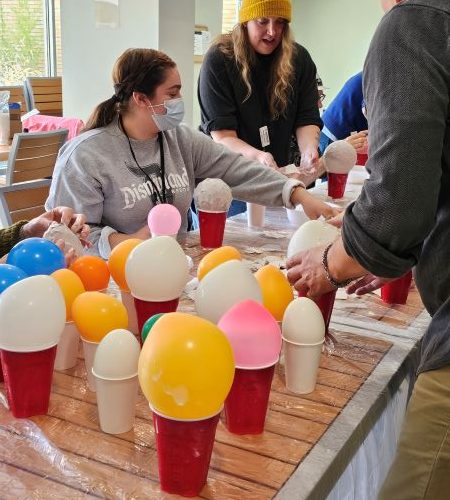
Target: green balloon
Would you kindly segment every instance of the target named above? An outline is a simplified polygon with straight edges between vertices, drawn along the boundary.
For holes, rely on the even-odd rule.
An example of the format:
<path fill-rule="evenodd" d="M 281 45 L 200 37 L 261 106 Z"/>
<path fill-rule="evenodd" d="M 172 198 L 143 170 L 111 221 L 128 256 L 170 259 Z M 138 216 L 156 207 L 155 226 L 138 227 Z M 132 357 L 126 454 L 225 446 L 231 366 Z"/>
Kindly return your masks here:
<path fill-rule="evenodd" d="M 159 318 L 163 316 L 165 314 L 163 313 L 159 313 L 152 316 L 144 323 L 141 334 L 142 342 L 143 343 L 144 343 L 150 331 Z"/>

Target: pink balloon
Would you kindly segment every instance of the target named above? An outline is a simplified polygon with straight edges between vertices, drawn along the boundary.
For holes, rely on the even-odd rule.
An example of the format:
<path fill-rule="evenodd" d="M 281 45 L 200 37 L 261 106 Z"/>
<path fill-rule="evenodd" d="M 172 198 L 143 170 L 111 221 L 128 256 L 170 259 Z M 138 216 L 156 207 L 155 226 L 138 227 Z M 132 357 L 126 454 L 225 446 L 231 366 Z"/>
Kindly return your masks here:
<path fill-rule="evenodd" d="M 181 216 L 177 208 L 170 204 L 160 204 L 153 207 L 150 211 L 148 217 L 148 225 L 152 235 L 155 236 L 172 236 L 177 234 L 181 225 Z"/>
<path fill-rule="evenodd" d="M 222 317 L 218 323 L 218 327 L 225 333 L 232 347 L 234 353 L 236 368 L 255 369 L 267 367 L 274 364 L 278 361 L 281 348 L 282 341 L 280 328 L 277 322 L 269 311 L 256 301 L 249 299 L 238 303 L 228 310 Z"/>

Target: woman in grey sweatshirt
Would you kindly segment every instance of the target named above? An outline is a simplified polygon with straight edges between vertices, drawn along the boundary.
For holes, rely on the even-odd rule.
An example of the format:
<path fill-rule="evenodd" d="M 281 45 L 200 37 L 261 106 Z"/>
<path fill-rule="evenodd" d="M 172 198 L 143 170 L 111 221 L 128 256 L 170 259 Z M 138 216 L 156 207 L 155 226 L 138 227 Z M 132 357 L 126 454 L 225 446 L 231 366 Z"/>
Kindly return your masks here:
<path fill-rule="evenodd" d="M 180 92 L 181 82 L 175 63 L 164 53 L 150 49 L 129 49 L 118 58 L 113 71 L 115 95 L 98 106 L 88 121 L 85 132 L 63 146 L 58 157 L 46 209 L 61 205 L 71 206 L 78 212 L 86 214 L 91 230 L 92 251 L 107 259 L 114 246 L 124 239 L 135 237 L 144 239 L 150 236 L 146 221 L 150 209 L 157 203 L 172 203 L 180 211 L 183 221 L 182 229 L 186 230 L 188 213 L 196 181 L 206 178 L 220 178 L 231 187 L 234 198 L 270 206 L 292 207 L 301 203 L 310 218 L 334 216 L 334 210 L 308 193 L 303 184 L 261 164 L 250 161 L 214 142 L 209 138 L 181 123 L 184 110 Z"/>

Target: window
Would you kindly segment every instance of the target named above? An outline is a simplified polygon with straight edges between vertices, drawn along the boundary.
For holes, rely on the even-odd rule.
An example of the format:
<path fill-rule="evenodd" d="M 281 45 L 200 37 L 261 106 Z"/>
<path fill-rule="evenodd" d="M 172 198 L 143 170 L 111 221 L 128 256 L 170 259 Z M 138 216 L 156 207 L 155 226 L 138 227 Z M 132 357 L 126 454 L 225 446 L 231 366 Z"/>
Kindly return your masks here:
<path fill-rule="evenodd" d="M 0 0 L 0 85 L 20 85 L 27 76 L 55 76 L 61 74 L 61 46 L 60 13 L 60 0 Z"/>
<path fill-rule="evenodd" d="M 230 32 L 238 20 L 238 11 L 240 3 L 240 0 L 223 0 L 223 6 L 222 29 L 222 33 L 226 33 Z"/>

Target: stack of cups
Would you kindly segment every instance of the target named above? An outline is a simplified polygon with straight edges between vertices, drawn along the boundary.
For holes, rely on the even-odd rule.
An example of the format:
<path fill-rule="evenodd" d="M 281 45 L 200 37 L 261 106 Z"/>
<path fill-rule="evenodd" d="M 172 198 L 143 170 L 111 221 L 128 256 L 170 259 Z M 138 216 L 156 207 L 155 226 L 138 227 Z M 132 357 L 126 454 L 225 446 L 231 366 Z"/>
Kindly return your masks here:
<path fill-rule="evenodd" d="M 307 298 L 299 298 L 290 303 L 285 312 L 282 325 L 286 387 L 291 391 L 298 394 L 304 394 L 312 392 L 315 388 L 320 360 L 325 334 L 325 326 L 321 311 L 313 301 Z"/>
<path fill-rule="evenodd" d="M 85 292 L 77 297 L 72 306 L 72 313 L 74 321 L 81 335 L 83 346 L 88 388 L 92 391 L 96 391 L 95 378 L 92 372 L 92 368 L 97 348 L 102 339 L 111 331 L 117 329 L 125 329 L 128 324 L 128 317 L 126 309 L 122 302 L 111 296 L 98 292 Z"/>
<path fill-rule="evenodd" d="M 72 319 L 72 314 L 71 310 L 73 302 L 80 294 L 85 292 L 84 286 L 78 275 L 69 269 L 61 269 L 52 273 L 52 277 L 57 281 L 64 296 L 66 307 L 66 324 L 58 344 L 54 367 L 55 370 L 59 371 L 72 368 L 77 365 L 79 342 L 80 337 L 76 326 Z"/>
<path fill-rule="evenodd" d="M 218 323 L 218 327 L 225 333 L 232 347 L 236 365 L 236 370 L 232 388 L 225 402 L 224 408 L 225 424 L 229 431 L 236 434 L 258 434 L 263 433 L 267 411 L 270 392 L 275 366 L 279 358 L 281 346 L 281 333 L 277 322 L 267 309 L 257 302 L 250 300 L 246 300 L 237 304 L 224 314 Z"/>
<path fill-rule="evenodd" d="M 56 281 L 49 276 L 40 275 L 27 278 L 14 284 L 0 295 L 0 338 L 1 358 L 6 392 L 11 411 L 15 417 L 23 418 L 47 413 L 48 409 L 56 349 L 66 320 L 66 308 L 64 298 Z"/>
<path fill-rule="evenodd" d="M 199 183 L 194 192 L 194 200 L 199 213 L 200 240 L 201 246 L 208 249 L 217 248 L 222 245 L 227 214 L 229 208 L 232 200 L 231 190 L 227 184 L 220 179 L 206 179 Z"/>
<path fill-rule="evenodd" d="M 406 303 L 411 285 L 412 279 L 412 271 L 408 271 L 405 275 L 382 286 L 381 291 L 381 297 L 383 301 L 388 304 L 397 304 L 402 305 Z"/>
<path fill-rule="evenodd" d="M 113 434 L 119 434 L 127 432 L 133 428 L 135 417 L 135 411 L 138 387 L 138 377 L 137 370 L 140 351 L 140 344 L 131 331 L 117 329 L 112 331 L 105 336 L 99 344 L 95 354 L 92 372 L 95 378 L 96 393 L 100 427 L 103 432 Z"/>
<path fill-rule="evenodd" d="M 327 147 L 323 155 L 323 158 L 328 177 L 328 194 L 331 198 L 336 199 L 342 198 L 344 195 L 348 174 L 355 164 L 357 159 L 357 154 L 355 149 L 349 143 L 344 140 L 340 140 L 332 143 Z"/>
<path fill-rule="evenodd" d="M 155 314 L 176 311 L 180 297 L 187 282 L 188 276 L 188 264 L 186 256 L 178 243 L 174 238 L 167 236 L 159 236 L 145 241 L 134 248 L 127 259 L 125 268 L 126 280 L 130 288 L 134 300 L 137 316 L 139 333 L 148 319 Z"/>
<path fill-rule="evenodd" d="M 186 496 L 195 496 L 199 494 L 206 482 L 216 429 L 221 409 L 232 384 L 234 369 L 233 355 L 230 345 L 225 336 L 215 325 L 201 318 L 181 313 L 167 313 L 157 320 L 151 331 L 151 342 L 144 343 L 139 360 L 138 372 L 140 384 L 153 412 L 161 489 L 170 493 Z"/>
<path fill-rule="evenodd" d="M 248 227 L 259 228 L 264 227 L 265 213 L 265 206 L 253 203 L 247 203 L 247 221 Z"/>

